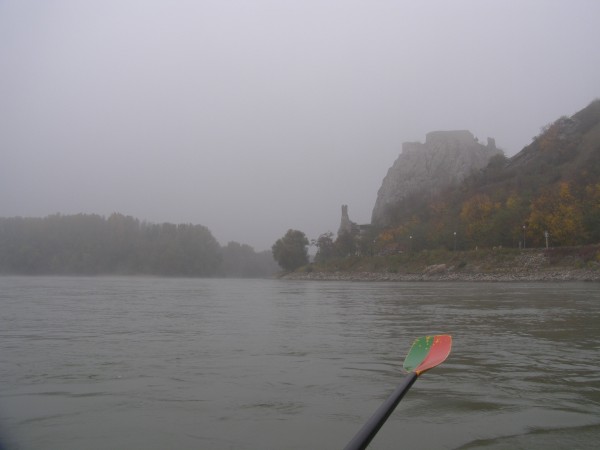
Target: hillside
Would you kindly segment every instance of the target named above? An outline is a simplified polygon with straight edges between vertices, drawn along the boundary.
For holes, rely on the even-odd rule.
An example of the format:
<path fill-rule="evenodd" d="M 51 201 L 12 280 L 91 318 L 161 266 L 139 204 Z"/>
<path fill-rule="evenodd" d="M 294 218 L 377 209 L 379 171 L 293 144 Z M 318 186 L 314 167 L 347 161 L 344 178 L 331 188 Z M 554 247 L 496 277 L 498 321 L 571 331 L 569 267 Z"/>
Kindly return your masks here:
<path fill-rule="evenodd" d="M 490 157 L 488 166 L 472 171 L 459 182 L 460 176 L 448 174 L 443 189 L 427 187 L 420 191 L 398 190 L 401 194 L 385 205 L 385 220 L 367 226 L 341 227 L 335 242 L 331 233 L 322 234 L 314 243 L 317 248 L 314 264 L 291 276 L 312 279 L 382 280 L 477 279 L 506 280 L 600 280 L 600 100 L 596 100 L 571 117 L 562 117 L 545 127 L 532 143 L 510 159 L 499 152 Z M 404 181 L 395 179 L 396 187 Z M 450 164 L 449 169 L 457 168 L 456 164 Z M 396 175 L 406 169 L 398 168 Z"/>
<path fill-rule="evenodd" d="M 589 182 L 593 183 L 598 181 L 600 177 L 600 100 L 596 100 L 587 107 L 570 117 L 563 116 L 553 123 L 546 126 L 540 135 L 535 138 L 533 142 L 508 161 L 503 174 L 513 176 L 529 173 L 537 174 L 540 178 L 538 184 L 542 185 L 551 183 L 560 179 L 570 181 Z"/>
<path fill-rule="evenodd" d="M 486 167 L 439 193 L 415 192 L 388 206 L 387 215 L 389 220 L 385 227 L 379 227 L 375 251 L 381 251 L 387 247 L 413 250 L 443 248 L 466 249 L 500 247 L 541 247 L 546 244 L 546 230 L 550 246 L 580 245 L 600 242 L 600 100 L 596 100 L 571 117 L 562 117 L 544 128 L 534 141 L 509 160 L 502 155 L 493 156 Z"/>

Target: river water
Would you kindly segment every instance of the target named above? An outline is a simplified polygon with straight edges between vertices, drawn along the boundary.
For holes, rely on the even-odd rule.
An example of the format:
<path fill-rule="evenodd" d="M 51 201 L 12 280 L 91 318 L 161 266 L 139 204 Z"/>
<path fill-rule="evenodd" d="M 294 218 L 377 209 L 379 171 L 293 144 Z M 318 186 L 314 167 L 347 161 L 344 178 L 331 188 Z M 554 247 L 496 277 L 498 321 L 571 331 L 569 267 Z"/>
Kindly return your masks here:
<path fill-rule="evenodd" d="M 600 285 L 592 283 L 372 283 L 202 279 L 37 277 L 0 277 L 0 435 L 5 449 L 341 449 L 403 378 L 401 364 L 414 338 L 427 334 L 450 333 L 455 341 L 447 362 L 420 377 L 373 441 L 371 449 L 500 449 L 597 448 L 600 438 Z"/>

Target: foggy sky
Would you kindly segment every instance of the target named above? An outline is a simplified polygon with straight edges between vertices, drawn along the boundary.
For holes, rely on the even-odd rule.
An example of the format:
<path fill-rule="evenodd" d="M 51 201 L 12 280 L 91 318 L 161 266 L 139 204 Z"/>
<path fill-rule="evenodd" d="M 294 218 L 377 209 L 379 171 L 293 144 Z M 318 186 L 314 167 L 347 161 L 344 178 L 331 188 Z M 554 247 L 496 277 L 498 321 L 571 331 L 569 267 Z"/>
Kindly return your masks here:
<path fill-rule="evenodd" d="M 468 129 L 482 141 L 492 136 L 509 157 L 524 148 L 546 123 L 579 110 L 600 96 L 600 2 L 594 0 L 402 1 L 309 0 L 183 1 L 132 0 L 64 1 L 0 0 L 0 216 L 95 213 L 107 216 L 116 211 L 155 223 L 192 223 L 206 225 L 222 245 L 233 240 L 266 250 L 291 227 L 305 232 L 310 239 L 339 227 L 341 204 L 348 204 L 351 220 L 368 224 L 381 181 L 407 141 L 424 141 L 427 131 Z"/>

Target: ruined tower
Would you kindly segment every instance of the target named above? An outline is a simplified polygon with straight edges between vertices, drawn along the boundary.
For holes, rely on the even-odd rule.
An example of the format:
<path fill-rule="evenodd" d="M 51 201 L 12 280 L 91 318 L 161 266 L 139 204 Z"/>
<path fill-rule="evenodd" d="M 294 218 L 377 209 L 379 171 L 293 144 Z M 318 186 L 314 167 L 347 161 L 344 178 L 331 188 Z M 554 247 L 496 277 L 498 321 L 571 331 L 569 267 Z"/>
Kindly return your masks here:
<path fill-rule="evenodd" d="M 355 225 L 350 221 L 348 213 L 348 205 L 342 205 L 342 212 L 340 226 L 338 230 L 338 237 L 343 234 L 352 233 Z"/>

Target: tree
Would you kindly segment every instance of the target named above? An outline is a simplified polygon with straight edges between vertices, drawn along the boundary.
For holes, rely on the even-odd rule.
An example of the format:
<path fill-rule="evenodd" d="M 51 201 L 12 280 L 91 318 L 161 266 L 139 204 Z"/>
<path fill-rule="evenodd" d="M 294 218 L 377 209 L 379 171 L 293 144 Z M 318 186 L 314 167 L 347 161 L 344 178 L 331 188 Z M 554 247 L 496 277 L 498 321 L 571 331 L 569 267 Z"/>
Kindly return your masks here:
<path fill-rule="evenodd" d="M 544 232 L 548 231 L 555 245 L 576 245 L 585 243 L 585 230 L 583 224 L 584 213 L 580 199 L 573 194 L 571 186 L 566 182 L 562 182 L 544 192 L 533 201 L 531 213 L 529 219 L 531 233 L 536 237 L 535 241 L 539 243 Z"/>
<path fill-rule="evenodd" d="M 137 219 L 119 214 L 113 214 L 107 219 L 101 216 L 83 214 L 64 216 L 58 214 L 44 218 L 0 218 L 0 273 L 37 274 L 141 274 L 164 275 L 207 276 L 216 274 L 221 264 L 221 247 L 205 226 L 187 224 L 175 225 L 166 223 L 161 225 L 141 224 Z"/>
<path fill-rule="evenodd" d="M 495 203 L 487 194 L 477 194 L 463 202 L 460 214 L 460 218 L 465 227 L 467 237 L 476 245 L 490 244 L 493 240 L 491 233 L 492 218 L 494 214 L 502 205 Z"/>
<path fill-rule="evenodd" d="M 319 263 L 327 261 L 335 256 L 335 247 L 332 232 L 328 232 L 320 235 L 318 239 L 311 244 L 317 246 L 317 252 L 315 256 L 315 262 Z"/>
<path fill-rule="evenodd" d="M 586 185 L 583 211 L 583 222 L 589 237 L 587 242 L 600 242 L 600 183 Z"/>
<path fill-rule="evenodd" d="M 292 271 L 304 265 L 308 264 L 308 252 L 307 250 L 309 242 L 305 234 L 301 231 L 289 229 L 284 236 L 276 241 L 272 248 L 273 257 L 284 270 Z"/>

